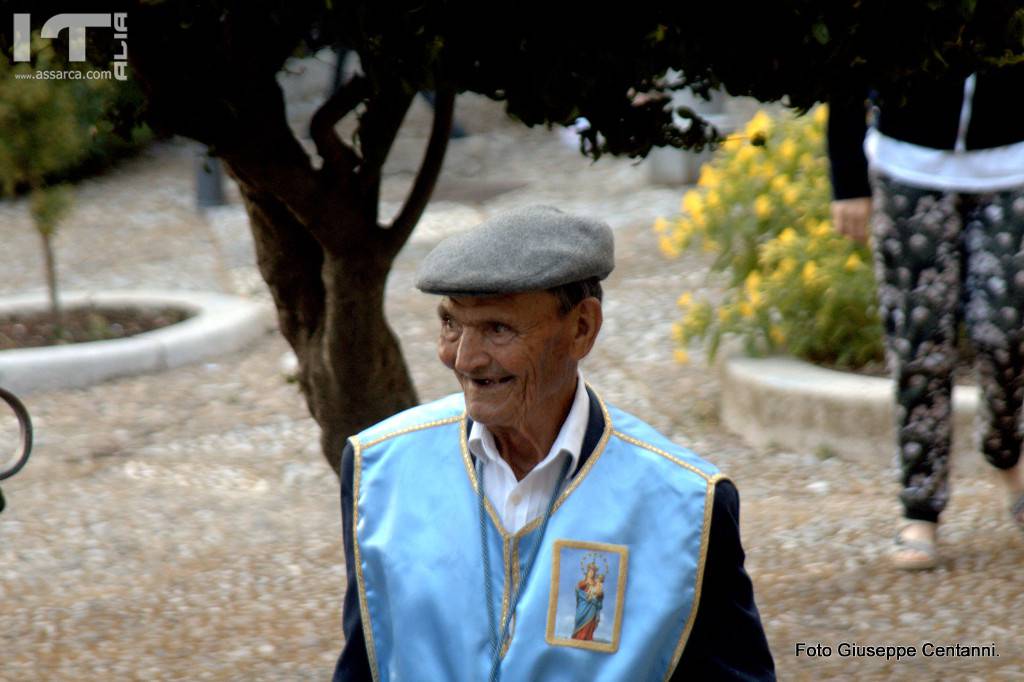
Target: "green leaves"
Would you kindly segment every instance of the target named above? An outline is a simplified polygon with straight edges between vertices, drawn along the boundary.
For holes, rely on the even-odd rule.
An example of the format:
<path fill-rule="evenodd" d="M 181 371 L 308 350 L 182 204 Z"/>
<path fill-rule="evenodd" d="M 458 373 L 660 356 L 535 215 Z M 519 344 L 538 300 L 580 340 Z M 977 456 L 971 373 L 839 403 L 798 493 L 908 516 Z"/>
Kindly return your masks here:
<path fill-rule="evenodd" d="M 85 149 L 85 131 L 81 128 L 76 107 L 74 84 L 69 80 L 42 78 L 41 75 L 64 69 L 58 65 L 49 42 L 36 39 L 33 44 L 35 64 L 19 64 L 12 66 L 4 59 L 0 60 L 0 126 L 0 188 L 5 194 L 13 192 L 18 185 L 40 186 L 45 176 L 80 159 Z"/>
<path fill-rule="evenodd" d="M 56 231 L 57 222 L 69 211 L 72 201 L 72 188 L 65 183 L 57 186 L 35 189 L 31 192 L 29 204 L 30 211 L 38 231 L 51 237 Z"/>
<path fill-rule="evenodd" d="M 823 21 L 818 21 L 813 24 L 811 28 L 811 32 L 815 40 L 821 45 L 826 45 L 830 39 L 830 34 L 827 26 Z"/>

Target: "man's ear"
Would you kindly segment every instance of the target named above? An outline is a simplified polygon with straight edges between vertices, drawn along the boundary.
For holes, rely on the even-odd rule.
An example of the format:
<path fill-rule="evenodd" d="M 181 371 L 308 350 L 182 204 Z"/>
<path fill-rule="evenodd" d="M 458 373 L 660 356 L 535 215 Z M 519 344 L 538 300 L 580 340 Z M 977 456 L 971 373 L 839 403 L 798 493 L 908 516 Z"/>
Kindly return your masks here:
<path fill-rule="evenodd" d="M 603 322 L 603 315 L 601 302 L 596 297 L 589 297 L 580 302 L 573 311 L 574 323 L 572 346 L 572 355 L 578 361 L 583 359 L 590 351 L 597 337 Z"/>

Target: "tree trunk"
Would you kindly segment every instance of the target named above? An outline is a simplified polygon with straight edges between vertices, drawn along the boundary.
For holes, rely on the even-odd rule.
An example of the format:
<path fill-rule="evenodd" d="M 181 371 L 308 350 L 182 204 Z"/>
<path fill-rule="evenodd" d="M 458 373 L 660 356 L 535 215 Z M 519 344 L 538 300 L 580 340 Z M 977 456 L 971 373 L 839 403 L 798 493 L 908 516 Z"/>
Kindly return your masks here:
<path fill-rule="evenodd" d="M 384 316 L 384 288 L 392 260 L 390 253 L 369 245 L 337 257 L 328 256 L 314 238 L 275 197 L 252 188 L 240 181 L 251 223 L 260 270 L 274 297 L 281 331 L 293 349 L 299 362 L 299 383 L 310 411 L 321 428 L 321 444 L 326 458 L 334 470 L 339 472 L 341 452 L 346 438 L 384 418 L 419 402 L 398 342 Z"/>
<path fill-rule="evenodd" d="M 423 213 L 440 173 L 450 133 L 456 89 L 434 63 L 437 98 L 432 128 L 419 172 L 399 213 L 389 224 L 378 224 L 382 170 L 416 91 L 405 78 L 357 76 L 330 95 L 311 118 L 309 132 L 316 149 L 315 157 L 297 140 L 287 119 L 284 96 L 275 76 L 311 24 L 323 18 L 321 9 L 298 2 L 288 11 L 265 13 L 212 10 L 194 23 L 184 21 L 176 3 L 151 3 L 136 13 L 137 46 L 131 52 L 130 61 L 147 95 L 149 119 L 158 128 L 191 137 L 208 146 L 238 183 L 249 215 L 259 267 L 274 299 L 281 331 L 299 361 L 299 384 L 310 411 L 322 429 L 323 454 L 337 472 L 344 438 L 418 402 L 398 341 L 384 318 L 384 286 L 393 260 Z M 358 132 L 350 141 L 339 138 L 337 124 L 348 116 L 358 119 Z M 199 48 L 180 50 L 177 46 L 199 44 Z M 364 69 L 370 68 L 373 55 L 367 54 Z"/>
<path fill-rule="evenodd" d="M 439 174 L 447 146 L 454 104 L 454 90 L 448 88 L 439 96 L 430 137 L 417 178 L 399 214 L 388 227 L 377 224 L 381 169 L 413 96 L 403 91 L 370 103 L 361 120 L 362 159 L 340 141 L 333 129 L 333 118 L 360 101 L 339 91 L 320 110 L 325 118 L 311 126 L 325 165 L 311 173 L 304 152 L 289 131 L 280 107 L 279 118 L 262 120 L 264 127 L 247 139 L 261 139 L 264 143 L 254 151 L 252 146 L 225 149 L 221 158 L 240 186 L 249 214 L 260 270 L 274 297 L 281 330 L 299 361 L 299 382 L 309 409 L 321 428 L 323 454 L 337 473 L 340 469 L 340 456 L 346 438 L 393 414 L 417 404 L 418 399 L 399 344 L 384 315 L 384 289 L 392 263 L 426 206 Z"/>
<path fill-rule="evenodd" d="M 52 238 L 50 232 L 46 230 L 39 230 L 43 246 L 45 270 L 50 306 L 51 315 L 54 321 L 57 336 L 63 336 L 63 315 L 59 300 L 56 267 L 56 259 L 52 243 Z"/>
<path fill-rule="evenodd" d="M 321 444 L 331 466 L 338 470 L 345 438 L 384 418 L 418 403 L 418 398 L 398 341 L 384 317 L 384 291 L 391 260 L 376 252 L 359 259 L 328 259 L 323 265 L 323 278 L 326 289 L 326 314 L 322 332 L 300 357 L 300 367 L 314 390 L 308 398 L 311 410 L 322 428 Z"/>

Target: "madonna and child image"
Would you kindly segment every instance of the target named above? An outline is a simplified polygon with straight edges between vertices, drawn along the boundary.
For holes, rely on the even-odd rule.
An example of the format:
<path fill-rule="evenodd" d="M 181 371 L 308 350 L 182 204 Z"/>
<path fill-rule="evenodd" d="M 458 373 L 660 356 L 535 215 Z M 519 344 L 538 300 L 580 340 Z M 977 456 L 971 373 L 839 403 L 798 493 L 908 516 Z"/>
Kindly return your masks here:
<path fill-rule="evenodd" d="M 625 547 L 607 544 L 566 540 L 556 540 L 553 554 L 552 581 L 547 638 L 550 644 L 613 652 L 617 649 L 620 632 L 628 553 Z"/>

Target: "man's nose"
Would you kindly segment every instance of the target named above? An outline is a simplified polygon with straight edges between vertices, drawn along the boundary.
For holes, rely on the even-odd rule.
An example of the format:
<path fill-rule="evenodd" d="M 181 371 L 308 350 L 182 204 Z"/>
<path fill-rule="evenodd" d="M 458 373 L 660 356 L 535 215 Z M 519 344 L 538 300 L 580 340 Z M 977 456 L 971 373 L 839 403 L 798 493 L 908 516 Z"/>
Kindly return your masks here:
<path fill-rule="evenodd" d="M 484 349 L 484 340 L 481 334 L 471 328 L 464 328 L 455 347 L 455 356 L 454 369 L 460 373 L 472 375 L 488 365 L 489 359 Z"/>

